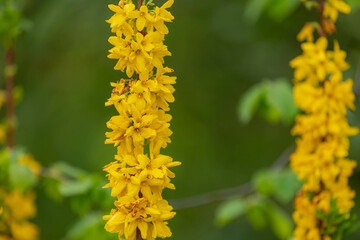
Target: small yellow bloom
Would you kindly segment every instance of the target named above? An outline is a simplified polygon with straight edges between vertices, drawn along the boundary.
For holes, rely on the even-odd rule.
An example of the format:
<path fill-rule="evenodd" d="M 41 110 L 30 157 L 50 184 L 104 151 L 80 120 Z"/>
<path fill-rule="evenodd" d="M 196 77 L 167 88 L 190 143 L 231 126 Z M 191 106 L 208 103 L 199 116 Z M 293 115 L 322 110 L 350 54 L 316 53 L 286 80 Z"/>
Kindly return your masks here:
<path fill-rule="evenodd" d="M 297 40 L 301 42 L 305 40 L 308 42 L 313 42 L 314 40 L 313 34 L 314 32 L 314 28 L 312 23 L 307 23 L 302 29 L 297 36 Z"/>

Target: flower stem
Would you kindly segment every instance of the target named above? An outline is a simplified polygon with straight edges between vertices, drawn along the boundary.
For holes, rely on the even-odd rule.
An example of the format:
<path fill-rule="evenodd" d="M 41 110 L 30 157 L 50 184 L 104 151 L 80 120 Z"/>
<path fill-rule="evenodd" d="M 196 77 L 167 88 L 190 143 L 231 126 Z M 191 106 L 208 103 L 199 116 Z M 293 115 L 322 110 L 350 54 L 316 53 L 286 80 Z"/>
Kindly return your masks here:
<path fill-rule="evenodd" d="M 12 149 L 14 147 L 15 139 L 15 131 L 14 102 L 14 89 L 15 67 L 15 53 L 13 45 L 9 46 L 11 47 L 8 47 L 5 53 L 5 67 L 6 89 L 6 107 L 7 129 L 7 144 L 8 148 Z"/>
<path fill-rule="evenodd" d="M 319 0 L 318 5 L 319 14 L 319 18 L 320 28 L 318 32 L 320 36 L 325 37 L 326 37 L 325 24 L 324 18 L 324 14 L 325 0 Z"/>
<path fill-rule="evenodd" d="M 138 0 L 137 3 L 137 8 L 139 11 L 143 3 L 143 0 Z"/>

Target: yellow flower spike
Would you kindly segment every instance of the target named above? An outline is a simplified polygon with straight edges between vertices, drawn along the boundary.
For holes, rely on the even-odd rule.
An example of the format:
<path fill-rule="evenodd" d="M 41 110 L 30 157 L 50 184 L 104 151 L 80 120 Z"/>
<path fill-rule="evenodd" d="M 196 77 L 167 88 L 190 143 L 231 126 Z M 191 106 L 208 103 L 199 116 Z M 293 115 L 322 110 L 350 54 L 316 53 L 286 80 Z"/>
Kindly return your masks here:
<path fill-rule="evenodd" d="M 302 189 L 294 201 L 295 209 L 293 217 L 296 224 L 294 235 L 296 240 L 332 240 L 337 225 L 327 226 L 328 222 L 324 217 L 344 215 L 347 220 L 350 216 L 350 211 L 354 204 L 355 192 L 349 188 L 348 181 L 356 165 L 355 161 L 347 159 L 349 147 L 349 137 L 358 134 L 358 129 L 349 125 L 346 118 L 347 109 L 354 109 L 355 96 L 352 90 L 353 82 L 350 78 L 344 81 L 342 72 L 349 68 L 349 64 L 345 61 L 346 52 L 341 50 L 338 42 L 334 41 L 334 50 L 328 50 L 327 34 L 333 33 L 335 28 L 333 24 L 338 16 L 338 11 L 348 13 L 350 10 L 342 0 L 319 0 L 318 8 L 325 4 L 323 13 L 320 8 L 320 23 L 315 24 L 320 27 L 318 32 L 320 36 L 314 43 L 311 38 L 313 30 L 306 24 L 297 37 L 299 41 L 308 40 L 301 45 L 303 53 L 291 61 L 290 65 L 294 70 L 294 98 L 296 105 L 304 112 L 296 117 L 296 122 L 291 134 L 298 136 L 296 143 L 297 148 L 291 157 L 291 166 L 293 170 L 304 183 Z M 330 228 L 334 229 L 328 232 Z"/>
<path fill-rule="evenodd" d="M 104 105 L 109 106 L 113 105 L 118 112 L 106 123 L 110 131 L 106 133 L 106 144 L 113 144 L 117 149 L 116 161 L 111 163 L 104 167 L 109 182 L 103 188 L 111 188 L 111 195 L 118 199 L 114 202 L 115 208 L 109 214 L 102 218 L 107 221 L 104 228 L 110 232 L 118 234 L 119 239 L 134 240 L 139 238 L 153 240 L 160 238 L 170 237 L 171 233 L 166 221 L 174 217 L 171 206 L 162 198 L 162 192 L 165 188 L 176 189 L 171 180 L 176 175 L 168 169 L 182 164 L 169 157 L 161 154 L 161 150 L 167 146 L 171 141 L 169 137 L 172 133 L 169 128 L 171 116 L 165 112 L 169 110 L 169 104 L 175 100 L 173 94 L 175 90 L 173 86 L 176 82 L 176 77 L 168 76 L 173 70 L 164 66 L 164 57 L 172 55 L 164 44 L 165 34 L 169 32 L 164 22 L 171 22 L 174 18 L 167 9 L 175 2 L 170 0 L 160 7 L 155 7 L 143 5 L 137 7 L 130 1 L 122 1 L 117 5 L 108 5 L 115 14 L 106 22 L 110 23 L 111 30 L 117 36 L 111 36 L 108 41 L 114 46 L 110 49 L 108 57 L 118 61 L 113 69 L 125 72 L 129 79 L 123 79 L 111 84 L 113 88 L 111 96 Z"/>

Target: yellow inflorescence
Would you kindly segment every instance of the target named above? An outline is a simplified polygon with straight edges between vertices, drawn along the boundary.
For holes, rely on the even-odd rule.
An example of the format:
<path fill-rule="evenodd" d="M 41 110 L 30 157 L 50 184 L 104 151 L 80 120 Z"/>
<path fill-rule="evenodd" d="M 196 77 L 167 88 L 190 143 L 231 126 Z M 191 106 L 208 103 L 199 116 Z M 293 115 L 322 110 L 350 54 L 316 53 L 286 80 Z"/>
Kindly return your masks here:
<path fill-rule="evenodd" d="M 14 189 L 10 190 L 3 187 L 0 190 L 0 240 L 35 240 L 39 239 L 39 231 L 37 226 L 28 220 L 36 216 L 35 196 L 36 198 L 35 191 L 29 190 L 25 192 L 23 191 Z M 41 166 L 31 155 L 28 154 L 24 155 L 20 155 L 17 161 L 21 164 L 29 167 L 36 177 L 39 177 L 41 170 Z"/>
<path fill-rule="evenodd" d="M 122 79 L 116 83 L 112 83 L 113 90 L 110 99 L 106 102 L 106 106 L 114 105 L 118 114 L 108 121 L 107 127 L 113 131 L 106 133 L 107 138 L 106 143 L 115 145 L 117 149 L 116 161 L 104 167 L 109 181 L 105 188 L 111 188 L 111 195 L 118 198 L 114 203 L 116 207 L 109 215 L 103 216 L 106 221 L 105 229 L 110 232 L 118 233 L 119 239 L 147 239 L 152 240 L 158 237 L 165 238 L 172 235 L 166 221 L 175 215 L 167 201 L 162 198 L 162 192 L 164 188 L 175 189 L 174 185 L 169 181 L 176 175 L 168 169 L 181 164 L 168 156 L 160 154 L 161 149 L 166 147 L 170 140 L 171 130 L 169 129 L 171 116 L 165 112 L 169 110 L 169 103 L 174 101 L 173 93 L 176 77 L 168 76 L 173 70 L 164 66 L 164 57 L 172 55 L 163 43 L 164 35 L 169 32 L 164 22 L 171 22 L 174 18 L 167 9 L 172 6 L 174 1 L 170 0 L 160 7 L 155 7 L 152 1 L 138 1 L 139 6 L 135 6 L 131 0 L 121 0 L 118 5 L 109 5 L 110 10 L 115 13 L 108 21 L 115 36 L 109 37 L 109 42 L 114 46 L 110 51 L 109 58 L 118 60 L 115 69 L 126 72 L 128 79 Z"/>
<path fill-rule="evenodd" d="M 320 23 L 307 23 L 297 37 L 299 41 L 307 41 L 302 44 L 302 54 L 291 61 L 290 66 L 295 69 L 294 76 L 294 98 L 297 106 L 304 112 L 297 117 L 292 133 L 299 137 L 296 142 L 297 148 L 295 152 L 291 157 L 291 165 L 294 171 L 305 182 L 295 201 L 295 210 L 293 217 L 296 224 L 294 235 L 296 240 L 332 240 L 336 225 L 329 227 L 324 219 L 334 212 L 346 220 L 350 215 L 350 211 L 354 204 L 353 200 L 355 193 L 348 185 L 348 180 L 356 165 L 355 161 L 347 159 L 349 146 L 349 136 L 357 135 L 358 129 L 349 125 L 346 119 L 347 109 L 355 110 L 354 101 L 355 97 L 352 91 L 353 82 L 350 78 L 343 82 L 343 72 L 349 68 L 349 64 L 345 61 L 346 52 L 340 49 L 338 42 L 334 41 L 333 50 L 329 50 L 326 35 L 335 32 L 334 24 L 338 17 L 338 12 L 349 13 L 351 8 L 341 0 L 331 0 L 323 1 L 319 0 L 317 5 L 322 19 Z M 314 42 L 314 35 L 315 29 L 320 34 L 319 38 Z"/>
<path fill-rule="evenodd" d="M 25 194 L 19 191 L 7 192 L 0 191 L 1 198 L 4 197 L 3 201 L 2 212 L 0 215 L 0 219 L 2 219 L 0 223 L 0 240 L 34 240 L 38 239 L 38 230 L 37 226 L 27 220 L 36 216 L 36 208 L 34 203 L 35 195 L 32 191 Z"/>

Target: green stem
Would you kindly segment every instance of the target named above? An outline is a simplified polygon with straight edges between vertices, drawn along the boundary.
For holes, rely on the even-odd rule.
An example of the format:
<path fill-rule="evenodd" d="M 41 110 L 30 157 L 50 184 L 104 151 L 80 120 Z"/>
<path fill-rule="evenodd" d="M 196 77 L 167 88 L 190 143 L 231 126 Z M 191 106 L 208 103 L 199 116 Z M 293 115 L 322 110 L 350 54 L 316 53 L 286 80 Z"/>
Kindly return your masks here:
<path fill-rule="evenodd" d="M 14 102 L 14 89 L 15 67 L 15 53 L 13 45 L 9 46 L 11 47 L 8 47 L 5 53 L 5 67 L 6 89 L 6 106 L 7 130 L 7 144 L 8 148 L 12 149 L 14 147 L 15 141 L 15 125 Z"/>

